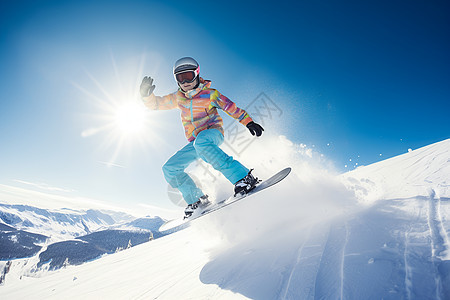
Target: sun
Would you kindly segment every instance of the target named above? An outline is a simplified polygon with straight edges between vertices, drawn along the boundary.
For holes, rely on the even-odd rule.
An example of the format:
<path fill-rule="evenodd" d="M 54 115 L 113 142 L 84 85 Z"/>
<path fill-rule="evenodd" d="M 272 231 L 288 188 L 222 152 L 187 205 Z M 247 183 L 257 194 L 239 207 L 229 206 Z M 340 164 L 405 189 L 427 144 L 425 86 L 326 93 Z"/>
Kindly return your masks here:
<path fill-rule="evenodd" d="M 146 113 L 145 108 L 141 105 L 135 102 L 129 102 L 120 105 L 116 107 L 114 114 L 114 124 L 117 130 L 125 137 L 138 136 L 143 134 L 146 126 Z"/>
<path fill-rule="evenodd" d="M 126 72 L 120 72 L 112 55 L 113 78 L 109 77 L 108 82 L 101 82 L 99 78 L 104 78 L 94 76 L 86 70 L 87 78 L 90 78 L 95 87 L 94 89 L 84 87 L 74 82 L 71 83 L 82 92 L 90 102 L 91 113 L 86 114 L 90 126 L 80 133 L 83 138 L 95 137 L 100 149 L 108 158 L 102 159 L 103 163 L 109 166 L 123 165 L 123 161 L 128 161 L 144 152 L 146 153 L 160 149 L 156 145 L 164 144 L 165 140 L 159 133 L 161 128 L 165 127 L 164 118 L 158 116 L 153 112 L 146 108 L 139 95 L 139 86 L 143 71 L 145 56 L 143 55 L 142 60 Z"/>

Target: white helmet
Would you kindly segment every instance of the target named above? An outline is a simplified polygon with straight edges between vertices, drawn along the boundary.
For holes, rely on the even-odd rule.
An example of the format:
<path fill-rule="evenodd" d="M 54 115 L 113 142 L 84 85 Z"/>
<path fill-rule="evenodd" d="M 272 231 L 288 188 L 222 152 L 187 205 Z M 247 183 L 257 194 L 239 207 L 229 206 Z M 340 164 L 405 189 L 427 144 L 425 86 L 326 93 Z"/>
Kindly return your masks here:
<path fill-rule="evenodd" d="M 174 65 L 173 70 L 174 75 L 188 70 L 194 70 L 194 71 L 198 70 L 197 73 L 199 72 L 199 65 L 196 60 L 190 57 L 184 57 L 182 58 L 177 60 Z"/>

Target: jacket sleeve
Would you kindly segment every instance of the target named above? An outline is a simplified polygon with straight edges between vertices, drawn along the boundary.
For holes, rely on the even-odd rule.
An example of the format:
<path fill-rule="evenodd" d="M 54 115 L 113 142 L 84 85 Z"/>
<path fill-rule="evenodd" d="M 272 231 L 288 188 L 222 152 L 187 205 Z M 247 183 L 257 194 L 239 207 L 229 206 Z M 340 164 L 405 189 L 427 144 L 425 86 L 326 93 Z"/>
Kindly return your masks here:
<path fill-rule="evenodd" d="M 169 94 L 165 96 L 156 96 L 152 93 L 151 95 L 147 97 L 143 97 L 142 99 L 147 108 L 151 109 L 152 110 L 168 110 L 177 108 L 178 106 L 176 98 L 176 91 L 175 93 Z"/>
<path fill-rule="evenodd" d="M 210 96 L 211 104 L 216 107 L 221 109 L 229 115 L 240 122 L 241 124 L 246 125 L 254 120 L 252 119 L 246 111 L 240 108 L 233 102 L 229 99 L 216 90 L 213 90 Z"/>

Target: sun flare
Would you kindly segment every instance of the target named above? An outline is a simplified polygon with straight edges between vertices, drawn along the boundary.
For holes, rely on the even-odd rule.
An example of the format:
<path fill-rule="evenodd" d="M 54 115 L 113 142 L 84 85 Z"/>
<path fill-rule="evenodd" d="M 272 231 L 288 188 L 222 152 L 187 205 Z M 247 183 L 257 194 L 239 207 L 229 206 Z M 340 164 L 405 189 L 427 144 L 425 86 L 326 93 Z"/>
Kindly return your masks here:
<path fill-rule="evenodd" d="M 115 60 L 111 54 L 113 72 L 114 77 L 105 82 L 101 82 L 99 78 L 86 71 L 86 75 L 94 85 L 94 88 L 88 88 L 74 82 L 73 85 L 86 95 L 90 102 L 93 113 L 89 115 L 89 123 L 92 125 L 81 132 L 81 137 L 86 138 L 96 136 L 101 138 L 98 143 L 101 150 L 111 158 L 102 159 L 102 163 L 110 166 L 123 166 L 123 161 L 128 161 L 130 157 L 133 157 L 140 152 L 154 151 L 156 146 L 164 142 L 158 134 L 158 130 L 160 126 L 164 126 L 162 120 L 150 112 L 145 106 L 140 99 L 139 92 L 139 84 L 142 77 L 145 55 L 142 58 L 132 69 L 127 72 L 120 72 Z"/>
<path fill-rule="evenodd" d="M 145 108 L 141 105 L 135 102 L 130 102 L 121 105 L 117 107 L 114 116 L 114 123 L 117 129 L 121 134 L 125 136 L 138 135 L 142 134 L 144 130 L 146 121 L 146 115 Z"/>

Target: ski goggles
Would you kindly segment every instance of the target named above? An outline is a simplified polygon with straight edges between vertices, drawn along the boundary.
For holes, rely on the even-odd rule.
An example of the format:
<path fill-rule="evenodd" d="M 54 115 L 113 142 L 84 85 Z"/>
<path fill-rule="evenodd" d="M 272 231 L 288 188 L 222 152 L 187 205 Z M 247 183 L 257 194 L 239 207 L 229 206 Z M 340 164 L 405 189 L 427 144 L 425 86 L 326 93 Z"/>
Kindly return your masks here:
<path fill-rule="evenodd" d="M 197 69 L 193 70 L 189 70 L 185 71 L 175 74 L 175 77 L 178 83 L 182 84 L 187 83 L 191 83 L 196 79 L 199 74 L 199 66 Z"/>

